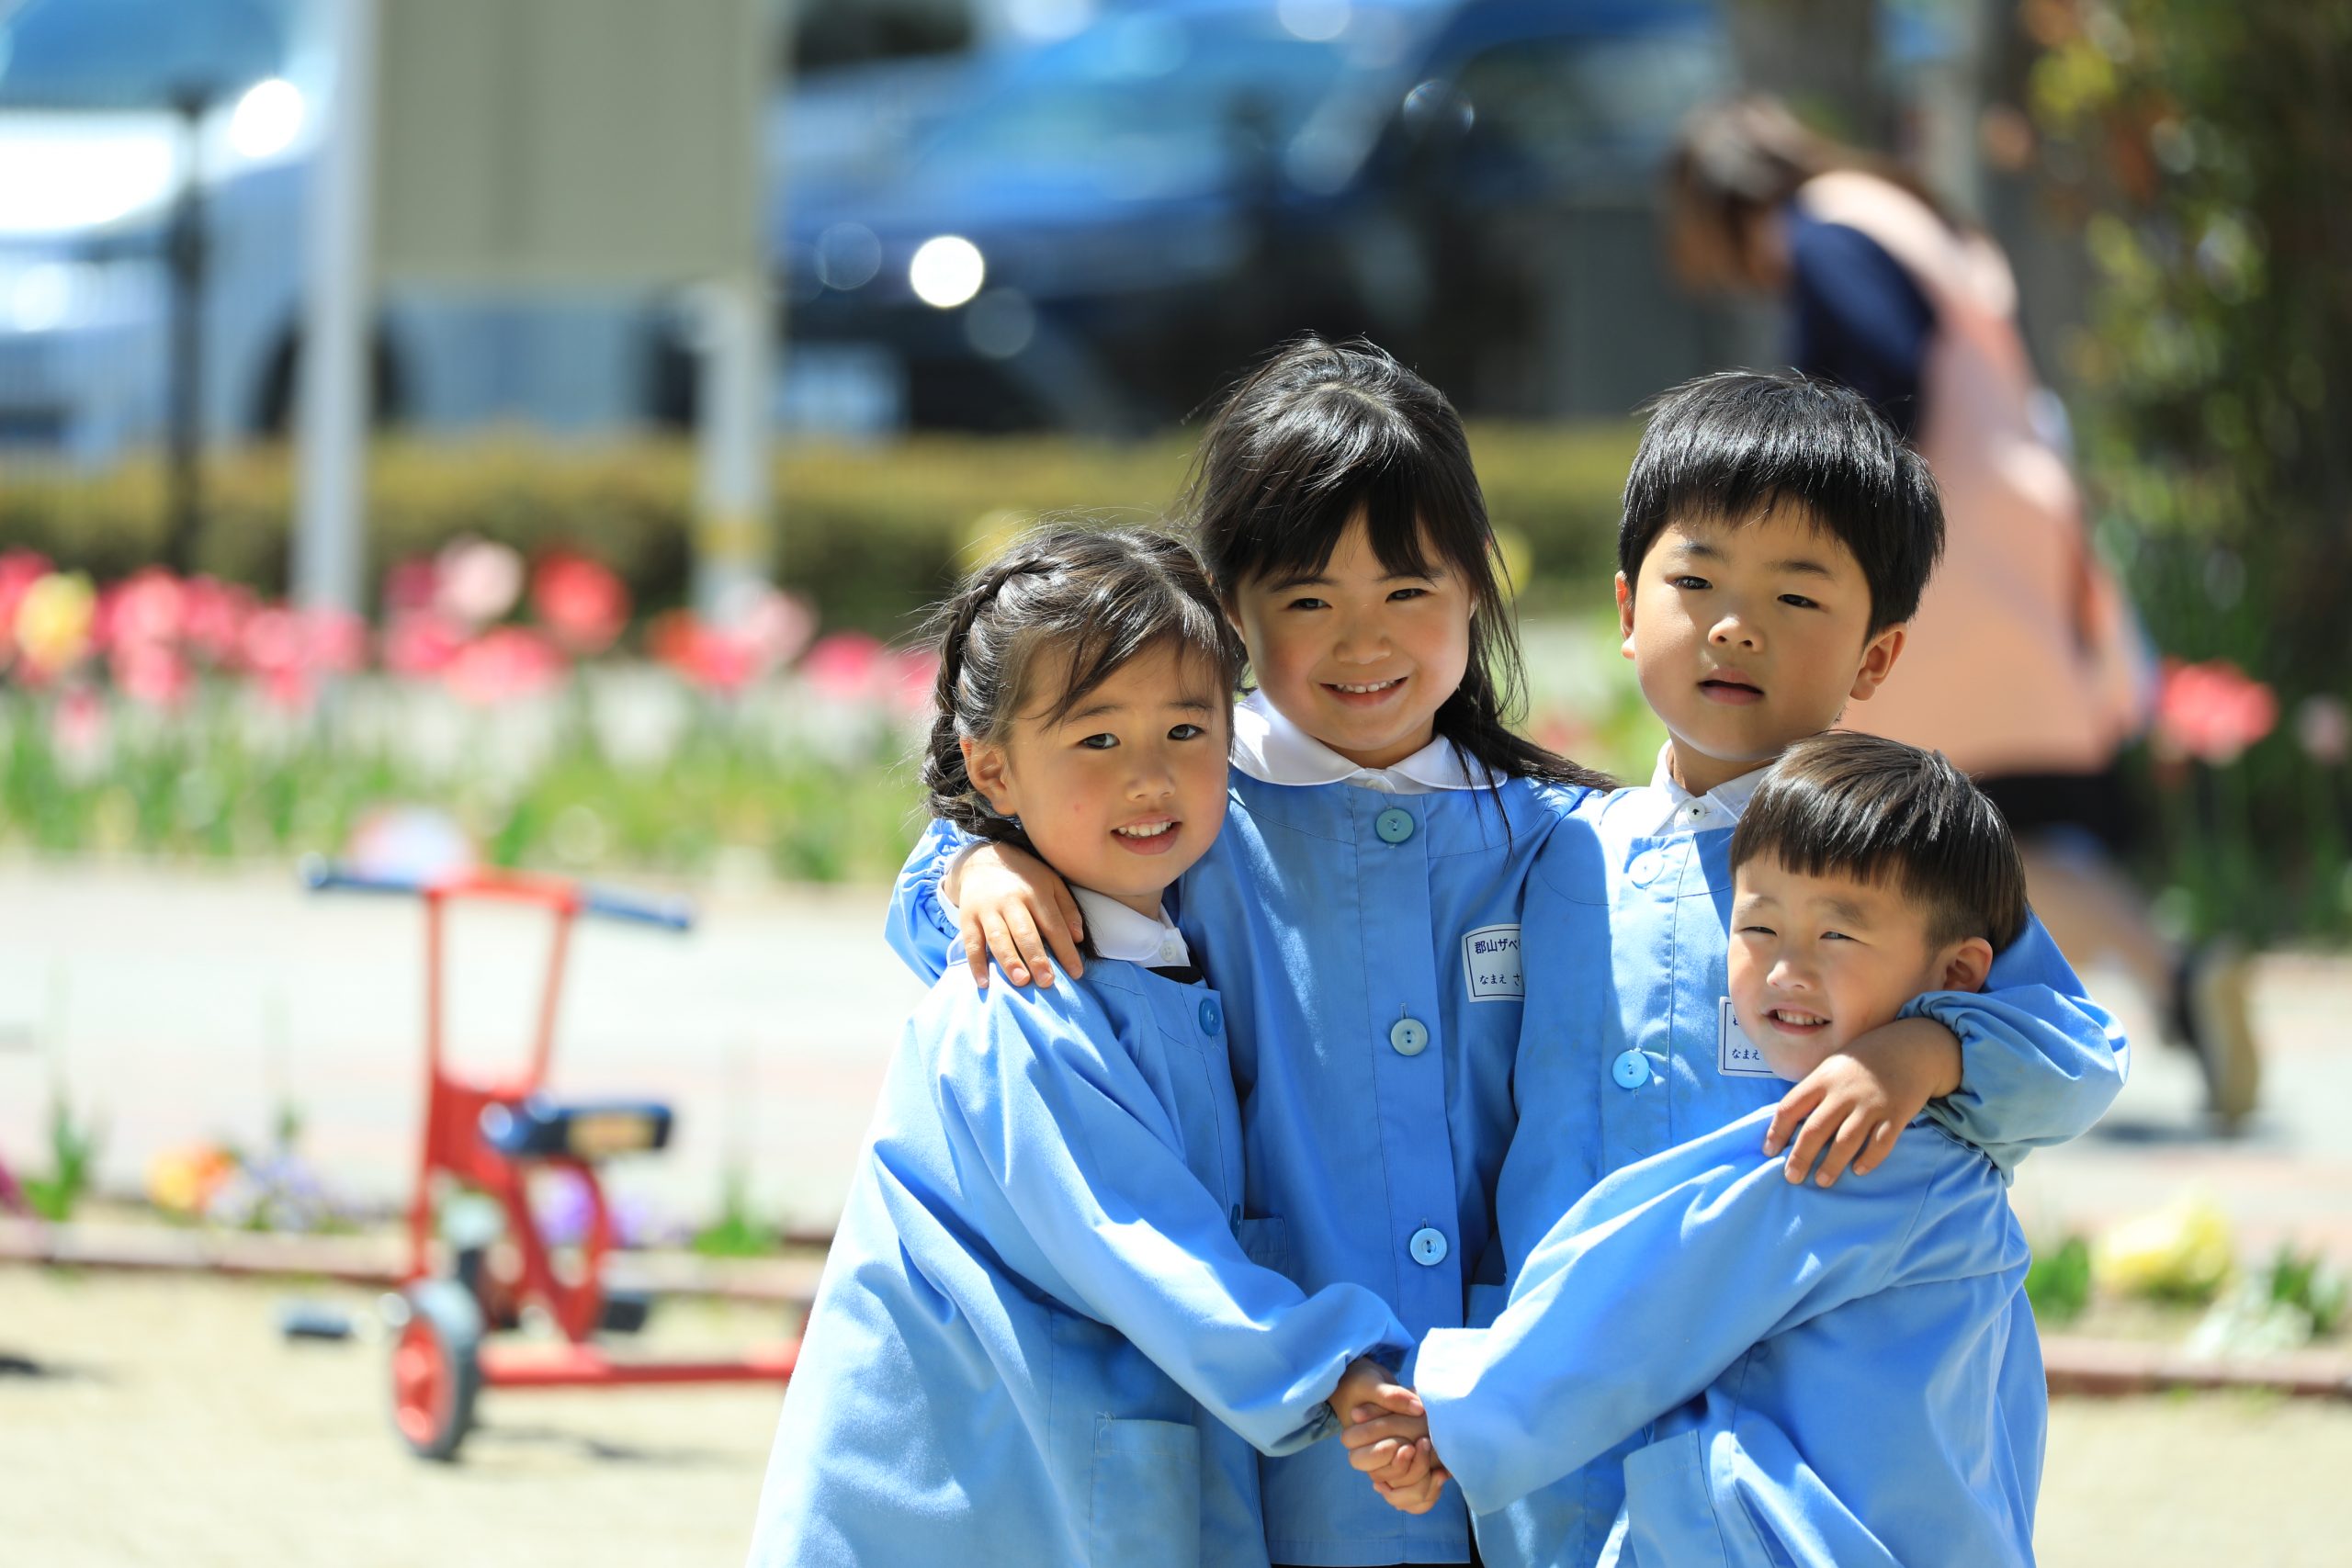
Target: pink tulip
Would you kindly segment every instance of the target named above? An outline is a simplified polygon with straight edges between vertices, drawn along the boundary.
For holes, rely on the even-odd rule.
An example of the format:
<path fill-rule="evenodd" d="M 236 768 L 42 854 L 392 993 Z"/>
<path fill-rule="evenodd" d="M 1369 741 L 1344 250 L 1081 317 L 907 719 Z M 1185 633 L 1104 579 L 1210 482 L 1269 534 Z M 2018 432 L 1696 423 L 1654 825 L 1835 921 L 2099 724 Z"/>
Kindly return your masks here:
<path fill-rule="evenodd" d="M 439 578 L 439 570 L 434 558 L 413 558 L 393 564 L 386 572 L 384 582 L 384 603 L 388 616 L 395 618 L 403 614 L 426 610 L 435 604 Z"/>
<path fill-rule="evenodd" d="M 245 625 L 257 609 L 257 597 L 246 587 L 199 575 L 182 582 L 182 631 L 190 650 L 210 666 L 225 669 L 237 665 L 243 642 Z"/>
<path fill-rule="evenodd" d="M 178 641 L 187 628 L 187 594 L 184 584 L 164 568 L 148 568 L 101 592 L 95 637 L 100 649 L 113 649 L 127 643 L 160 646 Z"/>
<path fill-rule="evenodd" d="M 2307 755 L 2324 766 L 2340 766 L 2352 752 L 2352 718 L 2343 699 L 2323 694 L 2307 697 L 2297 707 L 2297 737 Z"/>
<path fill-rule="evenodd" d="M 702 689 L 726 693 L 738 692 L 760 672 L 756 649 L 743 638 L 701 621 L 690 612 L 679 609 L 657 617 L 649 632 L 649 647 L 654 657 Z"/>
<path fill-rule="evenodd" d="M 394 674 L 409 678 L 430 677 L 441 673 L 457 656 L 464 645 L 463 634 L 430 609 L 396 612 L 382 636 L 382 661 L 385 669 Z"/>
<path fill-rule="evenodd" d="M 771 587 L 763 587 L 732 623 L 732 630 L 752 647 L 762 673 L 772 672 L 788 663 L 808 647 L 817 625 L 817 615 L 805 601 Z"/>
<path fill-rule="evenodd" d="M 2275 727 L 2278 715 L 2276 696 L 2268 686 L 2248 677 L 2232 662 L 2217 660 L 2193 665 L 2168 659 L 2164 666 L 2155 722 L 2154 742 L 2159 752 L 2173 759 L 2191 758 L 2217 766 L 2230 764 Z"/>
<path fill-rule="evenodd" d="M 187 661 L 179 649 L 166 643 L 128 640 L 118 642 L 108 660 L 114 686 L 135 701 L 151 707 L 174 708 L 185 701 L 193 688 L 193 678 Z"/>
<path fill-rule="evenodd" d="M 886 649 L 881 642 L 864 632 L 845 631 L 830 634 L 815 643 L 798 666 L 801 676 L 817 692 L 834 700 L 858 700 L 876 694 L 882 679 Z"/>
<path fill-rule="evenodd" d="M 51 716 L 52 746 L 70 769 L 85 773 L 96 768 L 108 743 L 110 733 L 107 711 L 96 691 L 86 685 L 74 684 L 64 689 Z"/>
<path fill-rule="evenodd" d="M 494 627 L 460 649 L 444 671 L 444 678 L 452 693 L 465 702 L 486 705 L 537 694 L 557 684 L 567 668 L 561 655 L 537 631 L 517 626 Z"/>
<path fill-rule="evenodd" d="M 518 553 L 505 545 L 469 536 L 451 541 L 438 555 L 435 604 L 442 613 L 464 626 L 477 626 L 499 620 L 510 612 L 519 600 L 524 581 L 524 564 Z"/>
<path fill-rule="evenodd" d="M 616 575 L 600 563 L 573 552 L 559 551 L 542 559 L 531 589 L 534 611 L 559 645 L 575 656 L 594 655 L 606 650 L 627 627 L 630 608 L 628 591 Z"/>

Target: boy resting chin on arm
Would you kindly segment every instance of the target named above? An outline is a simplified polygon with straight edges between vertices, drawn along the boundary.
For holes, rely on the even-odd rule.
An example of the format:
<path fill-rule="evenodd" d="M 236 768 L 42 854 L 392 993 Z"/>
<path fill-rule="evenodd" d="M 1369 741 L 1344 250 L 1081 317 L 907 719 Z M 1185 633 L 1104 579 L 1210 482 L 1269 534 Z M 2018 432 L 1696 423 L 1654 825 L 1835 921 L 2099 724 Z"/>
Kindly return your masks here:
<path fill-rule="evenodd" d="M 1642 1434 L 1623 1465 L 1625 1502 L 1600 1557 L 1603 1563 L 2029 1563 L 2047 1409 L 2038 1344 L 2021 1290 L 2030 1255 L 1993 1161 L 1932 1122 L 1917 1121 L 1871 1175 L 1825 1190 L 1792 1185 L 1757 1149 L 1769 1110 L 1614 1173 L 1574 1206 L 1530 1256 L 1492 1328 L 1432 1331 L 1408 1369 L 1427 1416 L 1372 1416 L 1342 1434 L 1360 1469 L 1384 1468 L 1425 1437 L 1437 1464 L 1419 1483 L 1382 1490 L 1399 1507 L 1423 1506 L 1437 1480 L 1450 1472 L 1475 1514 L 1490 1514 Z M 1777 1075 L 1792 1080 L 1926 990 L 1973 990 L 2027 917 L 2022 864 L 1998 812 L 1939 755 L 1860 734 L 1826 734 L 1789 748 L 1736 829 L 1729 990 L 1741 1027 Z"/>

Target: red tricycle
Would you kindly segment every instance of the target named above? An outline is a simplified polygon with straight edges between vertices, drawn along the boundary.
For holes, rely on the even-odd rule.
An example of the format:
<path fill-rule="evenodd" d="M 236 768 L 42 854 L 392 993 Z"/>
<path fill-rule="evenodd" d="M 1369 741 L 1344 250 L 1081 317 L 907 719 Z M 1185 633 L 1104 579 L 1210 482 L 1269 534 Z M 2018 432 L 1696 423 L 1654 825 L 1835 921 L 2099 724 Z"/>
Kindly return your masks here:
<path fill-rule="evenodd" d="M 409 1214 L 409 1247 L 391 1366 L 394 1425 L 411 1450 L 426 1459 L 451 1460 L 471 1427 L 481 1387 L 551 1387 L 789 1380 L 797 1343 L 733 1359 L 673 1361 L 612 1358 L 594 1339 L 600 1331 L 630 1332 L 643 1325 L 647 1301 L 606 1290 L 603 1269 L 615 1237 L 612 1215 L 596 1171 L 602 1158 L 665 1146 L 673 1122 L 669 1107 L 650 1101 L 564 1102 L 544 1095 L 571 925 L 582 914 L 685 931 L 694 916 L 684 901 L 647 900 L 553 876 L 478 869 L 423 879 L 379 876 L 313 860 L 301 872 L 311 889 L 416 896 L 424 906 L 426 1100 L 419 1179 Z M 553 919 L 550 955 L 527 1066 L 507 1079 L 461 1077 L 449 1064 L 444 1033 L 446 914 L 452 903 L 498 901 L 545 908 Z M 562 1269 L 528 1200 L 535 1173 L 569 1171 L 585 1191 L 587 1222 L 574 1267 Z M 436 1199 L 451 1185 L 481 1193 L 502 1212 L 507 1246 L 493 1246 L 488 1237 L 435 1242 Z M 560 1346 L 485 1345 L 488 1333 L 515 1327 L 526 1303 L 541 1307 L 564 1337 Z"/>

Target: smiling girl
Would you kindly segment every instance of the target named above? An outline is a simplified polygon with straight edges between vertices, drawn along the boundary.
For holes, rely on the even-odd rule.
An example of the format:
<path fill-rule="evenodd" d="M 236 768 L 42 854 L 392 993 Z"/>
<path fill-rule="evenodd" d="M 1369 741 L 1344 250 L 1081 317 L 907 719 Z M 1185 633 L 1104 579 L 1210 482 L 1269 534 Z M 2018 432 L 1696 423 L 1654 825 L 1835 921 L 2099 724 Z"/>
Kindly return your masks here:
<path fill-rule="evenodd" d="M 1035 991 L 945 975 L 909 1022 L 826 1266 L 776 1438 L 751 1561 L 760 1564 L 1178 1568 L 1266 1562 L 1254 1453 L 1293 1451 L 1335 1432 L 1347 1407 L 1419 1408 L 1367 1355 L 1399 1358 L 1411 1342 L 1374 1293 L 1351 1283 L 1306 1290 L 1249 1259 L 1234 1231 L 1245 1196 L 1225 1004 L 1161 908 L 1167 886 L 1210 850 L 1225 815 L 1229 702 L 1239 654 L 1199 567 L 1181 545 L 1137 531 L 1044 533 L 974 577 L 942 613 L 937 718 L 922 768 L 934 814 L 1059 874 L 1086 919 L 1094 958 L 1083 981 Z M 1417 1479 L 1409 1454 L 1392 1479 Z"/>
<path fill-rule="evenodd" d="M 1520 664 L 1493 536 L 1458 415 L 1439 391 L 1374 347 L 1307 340 L 1286 348 L 1235 390 L 1205 434 L 1190 498 L 1193 526 L 1218 603 L 1244 639 L 1256 688 L 1235 710 L 1231 798 L 1225 832 L 1170 891 L 1170 912 L 1224 993 L 1241 1114 L 1246 1194 L 1235 1230 L 1251 1257 L 1311 1292 L 1351 1282 L 1376 1292 L 1413 1335 L 1463 1324 L 1466 1285 L 1491 1236 L 1490 1191 L 1514 1122 L 1510 1081 L 1525 987 L 1517 953 L 1525 871 L 1552 829 L 1606 781 L 1510 731 Z M 941 829 L 916 849 L 893 910 L 892 939 L 920 972 L 936 974 L 959 937 L 977 975 L 995 952 L 1012 983 L 1055 989 L 1048 948 L 1068 975 L 1089 974 L 1077 938 L 1102 928 L 1032 855 Z M 1387 1509 L 1352 1472 L 1339 1444 L 1323 1444 L 1262 1463 L 1267 1547 L 1275 1562 L 1347 1564 L 1468 1562 L 1467 1515 L 1450 1495 L 1419 1517 Z"/>

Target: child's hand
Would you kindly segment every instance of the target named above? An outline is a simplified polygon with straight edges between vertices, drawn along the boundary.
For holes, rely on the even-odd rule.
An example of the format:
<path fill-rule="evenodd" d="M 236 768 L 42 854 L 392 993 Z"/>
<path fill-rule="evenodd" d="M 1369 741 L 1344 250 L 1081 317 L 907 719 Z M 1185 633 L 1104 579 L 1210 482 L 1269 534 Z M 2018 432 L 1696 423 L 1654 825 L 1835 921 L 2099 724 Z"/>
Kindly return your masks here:
<path fill-rule="evenodd" d="M 1370 1478 L 1377 1494 L 1393 1506 L 1409 1514 L 1425 1513 L 1434 1505 L 1449 1474 L 1437 1458 L 1427 1434 L 1426 1415 L 1391 1412 L 1379 1405 L 1367 1404 L 1355 1406 L 1351 1414 L 1352 1424 L 1342 1430 L 1341 1440 L 1348 1449 L 1351 1464 Z"/>
<path fill-rule="evenodd" d="M 1930 1018 L 1900 1019 L 1861 1036 L 1826 1058 L 1782 1098 L 1766 1134 L 1763 1153 L 1777 1154 L 1802 1122 L 1784 1168 L 1789 1182 L 1803 1182 L 1810 1170 L 1819 1186 L 1831 1187 L 1849 1167 L 1857 1174 L 1866 1174 L 1883 1162 L 1904 1130 L 1930 1100 L 1957 1091 L 1962 1082 L 1962 1054 L 1957 1035 Z"/>
<path fill-rule="evenodd" d="M 943 879 L 942 893 L 956 907 L 959 934 L 976 986 L 987 987 L 991 955 L 1014 985 L 1053 985 L 1053 961 L 1073 978 L 1083 974 L 1083 962 L 1078 944 L 1083 934 L 1083 919 L 1065 882 L 1037 857 L 1011 845 L 990 843 L 978 846 Z"/>
<path fill-rule="evenodd" d="M 1423 1405 L 1414 1391 L 1395 1382 L 1389 1371 L 1370 1358 L 1359 1358 L 1350 1365 L 1327 1402 L 1345 1427 L 1367 1416 L 1386 1414 L 1417 1418 L 1423 1415 Z M 1350 1439 L 1348 1447 L 1357 1446 Z"/>
<path fill-rule="evenodd" d="M 1417 1452 L 1429 1457 L 1426 1471 L 1417 1479 L 1402 1485 L 1391 1485 L 1376 1475 L 1374 1479 L 1375 1493 L 1394 1507 L 1408 1514 L 1424 1514 L 1434 1506 L 1450 1474 L 1437 1463 L 1426 1439 L 1417 1446 Z"/>

